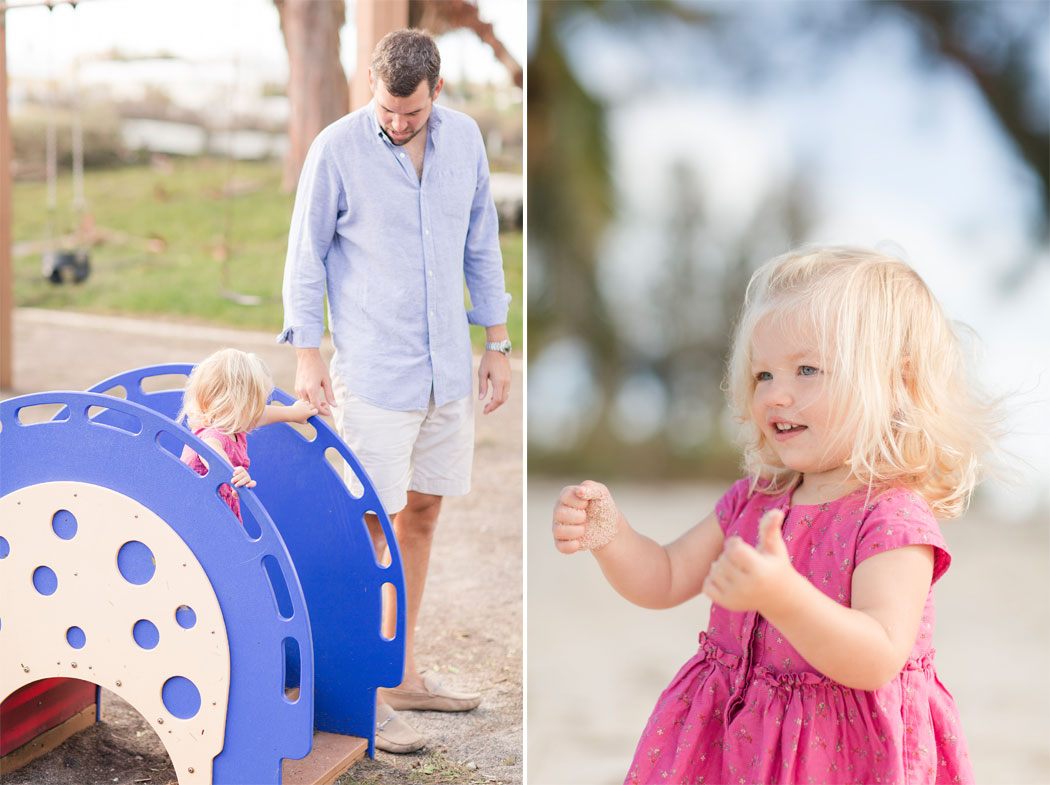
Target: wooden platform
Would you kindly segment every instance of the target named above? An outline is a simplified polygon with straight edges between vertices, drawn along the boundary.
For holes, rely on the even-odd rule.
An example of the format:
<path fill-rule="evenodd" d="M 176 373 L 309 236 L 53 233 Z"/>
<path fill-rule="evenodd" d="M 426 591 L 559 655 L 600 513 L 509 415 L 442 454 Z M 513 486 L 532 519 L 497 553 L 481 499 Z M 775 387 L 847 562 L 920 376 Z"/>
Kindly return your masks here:
<path fill-rule="evenodd" d="M 284 760 L 282 770 L 283 785 L 331 785 L 355 763 L 367 754 L 368 741 L 364 738 L 315 731 L 312 750 L 306 758 L 299 760 Z M 11 773 L 54 749 L 75 733 L 90 726 L 95 720 L 95 708 L 93 704 L 68 720 L 46 732 L 0 759 L 0 773 Z"/>
<path fill-rule="evenodd" d="M 4 756 L 0 760 L 0 773 L 9 773 L 21 768 L 37 758 L 53 750 L 74 734 L 90 726 L 96 721 L 96 706 L 92 704 L 67 720 L 45 732 Z M 363 741 L 367 748 L 367 743 Z"/>
<path fill-rule="evenodd" d="M 282 769 L 282 785 L 331 785 L 355 763 L 367 754 L 368 740 L 358 737 L 315 731 L 312 750 L 306 758 L 300 760 L 284 759 Z M 41 734 L 25 744 L 0 758 L 0 773 L 10 773 L 53 750 L 74 734 L 92 725 L 97 717 L 94 703 L 60 724 Z"/>
<path fill-rule="evenodd" d="M 285 759 L 283 763 L 283 785 L 331 785 L 356 762 L 367 754 L 368 742 L 363 738 L 315 731 L 312 750 L 308 756 L 300 760 Z"/>

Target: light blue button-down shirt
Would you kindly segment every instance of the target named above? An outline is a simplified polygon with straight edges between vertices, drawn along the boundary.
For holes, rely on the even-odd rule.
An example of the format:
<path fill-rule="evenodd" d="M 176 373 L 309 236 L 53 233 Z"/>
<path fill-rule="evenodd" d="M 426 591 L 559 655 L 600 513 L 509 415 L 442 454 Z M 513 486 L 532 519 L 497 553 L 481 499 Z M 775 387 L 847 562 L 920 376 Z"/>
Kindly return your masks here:
<path fill-rule="evenodd" d="M 277 340 L 298 347 L 319 347 L 324 330 L 324 307 L 326 291 L 330 326 L 336 351 L 334 371 L 352 394 L 372 404 L 391 410 L 425 410 L 432 396 L 439 406 L 473 393 L 472 354 L 468 324 L 491 326 L 506 323 L 510 295 L 506 294 L 495 207 L 490 192 L 488 166 L 481 134 L 473 118 L 435 104 L 430 116 L 421 180 L 406 150 L 391 143 L 378 124 L 372 103 L 332 123 L 314 140 L 302 169 L 292 217 L 283 286 L 284 330 Z M 464 306 L 464 279 L 470 295 L 471 311 Z"/>

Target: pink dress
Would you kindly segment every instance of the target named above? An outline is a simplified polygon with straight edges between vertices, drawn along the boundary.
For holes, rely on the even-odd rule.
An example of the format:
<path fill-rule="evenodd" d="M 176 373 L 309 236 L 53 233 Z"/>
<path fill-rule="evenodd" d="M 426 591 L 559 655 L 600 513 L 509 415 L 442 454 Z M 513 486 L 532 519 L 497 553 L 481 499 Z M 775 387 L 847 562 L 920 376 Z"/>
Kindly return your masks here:
<path fill-rule="evenodd" d="M 882 783 L 973 783 L 973 775 L 954 700 L 937 678 L 933 661 L 934 601 L 930 588 L 915 645 L 900 675 L 874 692 L 848 688 L 820 674 L 757 612 L 732 612 L 713 604 L 708 630 L 700 635 L 700 647 L 661 695 L 642 735 L 625 783 L 639 783 L 806 783 L 836 785 Z M 914 544 L 934 546 L 934 583 L 950 565 L 950 555 L 928 505 L 917 496 L 900 488 L 869 500 L 864 489 L 824 505 L 790 505 L 790 492 L 780 496 L 748 495 L 748 480 L 737 481 L 716 506 L 716 515 L 727 537 L 735 534 L 756 543 L 759 519 L 765 511 L 775 508 L 785 510 L 784 537 L 794 567 L 823 592 L 845 606 L 850 604 L 852 573 L 856 565 L 879 552 Z"/>
<path fill-rule="evenodd" d="M 241 433 L 231 436 L 211 426 L 195 429 L 194 434 L 202 439 L 209 437 L 219 440 L 234 467 L 242 466 L 247 470 L 250 465 L 247 449 L 246 434 Z M 220 488 L 220 495 L 243 524 L 237 490 L 228 484 L 223 484 Z M 195 452 L 187 464 L 200 475 L 206 475 L 208 470 L 199 456 Z"/>

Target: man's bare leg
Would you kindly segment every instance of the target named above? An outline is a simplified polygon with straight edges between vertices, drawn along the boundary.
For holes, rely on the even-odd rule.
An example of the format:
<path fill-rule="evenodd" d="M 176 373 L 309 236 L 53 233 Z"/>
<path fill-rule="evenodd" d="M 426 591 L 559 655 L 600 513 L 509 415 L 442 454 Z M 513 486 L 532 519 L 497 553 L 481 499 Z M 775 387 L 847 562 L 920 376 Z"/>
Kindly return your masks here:
<path fill-rule="evenodd" d="M 442 500 L 440 496 L 408 491 L 406 506 L 393 516 L 393 526 L 403 567 L 405 586 L 405 666 L 401 689 L 423 689 L 423 679 L 417 667 L 414 652 L 415 628 L 417 623 L 429 565 L 430 554 Z M 367 521 L 374 545 L 381 561 L 388 561 L 389 556 L 378 517 L 369 515 Z M 390 638 L 395 634 L 396 614 L 396 603 L 391 596 L 384 594 L 383 615 L 383 634 Z"/>

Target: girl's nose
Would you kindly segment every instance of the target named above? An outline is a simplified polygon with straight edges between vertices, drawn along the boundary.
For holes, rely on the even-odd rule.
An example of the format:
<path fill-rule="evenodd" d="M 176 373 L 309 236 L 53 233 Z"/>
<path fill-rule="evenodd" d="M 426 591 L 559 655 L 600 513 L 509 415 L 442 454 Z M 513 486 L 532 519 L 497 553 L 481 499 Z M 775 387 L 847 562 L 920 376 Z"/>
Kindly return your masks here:
<path fill-rule="evenodd" d="M 789 406 L 793 401 L 793 395 L 789 384 L 775 378 L 774 377 L 764 389 L 764 402 L 766 406 Z"/>

